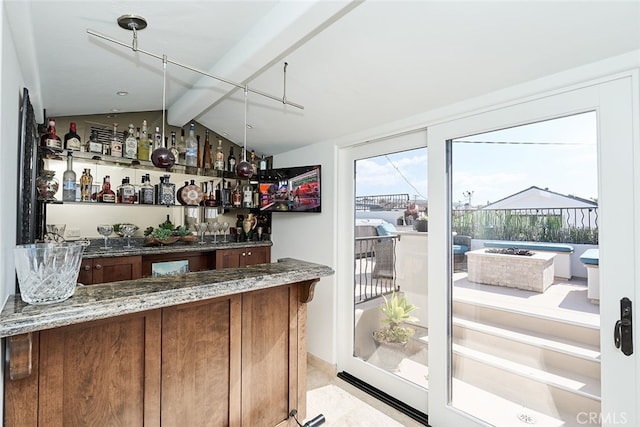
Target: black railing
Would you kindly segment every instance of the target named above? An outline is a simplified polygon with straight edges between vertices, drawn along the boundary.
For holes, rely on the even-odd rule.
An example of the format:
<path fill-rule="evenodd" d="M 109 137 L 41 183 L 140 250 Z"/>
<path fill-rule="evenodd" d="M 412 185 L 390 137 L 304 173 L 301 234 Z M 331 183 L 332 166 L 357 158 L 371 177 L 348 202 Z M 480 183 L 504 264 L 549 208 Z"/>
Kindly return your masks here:
<path fill-rule="evenodd" d="M 367 301 L 392 292 L 398 290 L 396 283 L 396 243 L 398 239 L 397 235 L 385 236 L 361 237 L 355 238 L 355 259 L 354 298 L 356 303 Z"/>
<path fill-rule="evenodd" d="M 487 210 L 483 209 L 473 210 L 454 210 L 452 218 L 453 228 L 457 234 L 470 236 L 475 239 L 494 240 L 513 240 L 585 244 L 598 244 L 598 207 L 589 208 L 543 208 Z"/>
<path fill-rule="evenodd" d="M 383 210 L 406 209 L 409 204 L 409 194 L 390 194 L 388 195 L 382 195 L 360 196 L 355 197 L 355 209 L 358 211 L 379 211 Z"/>

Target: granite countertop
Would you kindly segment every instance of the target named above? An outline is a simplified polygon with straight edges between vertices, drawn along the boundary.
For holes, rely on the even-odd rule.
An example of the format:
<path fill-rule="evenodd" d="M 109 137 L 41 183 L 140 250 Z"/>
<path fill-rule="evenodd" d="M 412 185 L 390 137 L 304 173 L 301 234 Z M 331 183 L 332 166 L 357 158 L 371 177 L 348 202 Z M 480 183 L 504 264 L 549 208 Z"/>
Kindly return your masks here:
<path fill-rule="evenodd" d="M 72 297 L 63 302 L 46 305 L 30 305 L 23 302 L 19 295 L 10 295 L 0 315 L 0 338 L 31 332 L 154 309 L 207 299 L 235 294 L 309 280 L 331 275 L 335 272 L 328 266 L 287 258 L 274 263 L 260 264 L 246 267 L 194 272 L 177 276 L 149 278 L 87 286 L 79 286 Z"/>
<path fill-rule="evenodd" d="M 188 252 L 199 251 L 214 251 L 220 249 L 228 249 L 248 247 L 268 246 L 272 246 L 271 240 L 237 242 L 225 241 L 219 236 L 218 241 L 214 243 L 211 236 L 206 236 L 205 241 L 208 243 L 200 244 L 198 242 L 190 243 L 178 242 L 173 244 L 161 246 L 144 246 L 144 238 L 132 238 L 131 241 L 132 248 L 125 248 L 126 240 L 121 238 L 109 238 L 108 243 L 111 248 L 106 250 L 101 248 L 104 244 L 104 239 L 97 239 L 91 240 L 89 245 L 85 249 L 83 256 L 84 259 L 97 258 L 145 255 Z"/>

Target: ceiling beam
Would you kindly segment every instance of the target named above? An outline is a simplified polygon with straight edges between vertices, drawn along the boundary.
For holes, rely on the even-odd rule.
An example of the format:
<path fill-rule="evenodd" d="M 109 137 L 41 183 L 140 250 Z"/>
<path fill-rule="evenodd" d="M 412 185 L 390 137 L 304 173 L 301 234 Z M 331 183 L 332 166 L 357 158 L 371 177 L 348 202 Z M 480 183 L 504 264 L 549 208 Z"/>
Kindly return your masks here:
<path fill-rule="evenodd" d="M 284 1 L 279 3 L 249 32 L 207 72 L 210 74 L 240 83 L 248 83 L 273 64 L 283 59 L 286 54 L 299 46 L 339 19 L 364 1 L 344 0 L 327 2 L 320 0 L 299 2 Z M 168 123 L 175 126 L 183 126 L 189 121 L 195 119 L 208 109 L 238 89 L 224 82 L 203 76 L 188 91 L 169 106 L 167 117 Z"/>

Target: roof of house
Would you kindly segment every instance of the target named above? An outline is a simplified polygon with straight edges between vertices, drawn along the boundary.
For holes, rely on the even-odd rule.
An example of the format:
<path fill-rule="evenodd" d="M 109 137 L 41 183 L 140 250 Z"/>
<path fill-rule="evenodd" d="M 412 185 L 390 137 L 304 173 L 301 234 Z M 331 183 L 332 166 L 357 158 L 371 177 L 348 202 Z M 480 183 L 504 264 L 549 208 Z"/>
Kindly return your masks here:
<path fill-rule="evenodd" d="M 598 207 L 597 202 L 570 195 L 566 195 L 540 188 L 532 185 L 531 187 L 506 197 L 493 203 L 489 204 L 479 209 L 491 210 L 494 209 L 508 209 L 563 208 L 581 208 Z"/>

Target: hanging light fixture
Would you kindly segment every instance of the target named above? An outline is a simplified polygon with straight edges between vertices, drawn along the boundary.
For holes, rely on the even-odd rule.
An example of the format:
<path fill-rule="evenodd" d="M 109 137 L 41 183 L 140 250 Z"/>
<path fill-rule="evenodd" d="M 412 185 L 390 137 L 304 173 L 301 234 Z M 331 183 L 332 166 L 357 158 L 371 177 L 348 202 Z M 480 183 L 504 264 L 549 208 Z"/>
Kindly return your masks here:
<path fill-rule="evenodd" d="M 166 55 L 163 55 L 163 94 L 162 117 L 162 133 L 161 146 L 154 149 L 151 155 L 151 160 L 154 166 L 166 169 L 170 168 L 174 165 L 176 160 L 174 155 L 165 145 L 165 121 L 166 99 L 166 77 L 167 59 Z"/>
<path fill-rule="evenodd" d="M 243 154 L 242 161 L 236 164 L 235 171 L 238 176 L 242 178 L 248 179 L 252 177 L 253 173 L 253 169 L 251 164 L 246 160 L 247 144 L 247 119 L 248 97 L 248 87 L 246 84 L 244 87 L 244 126 L 243 149 Z"/>

